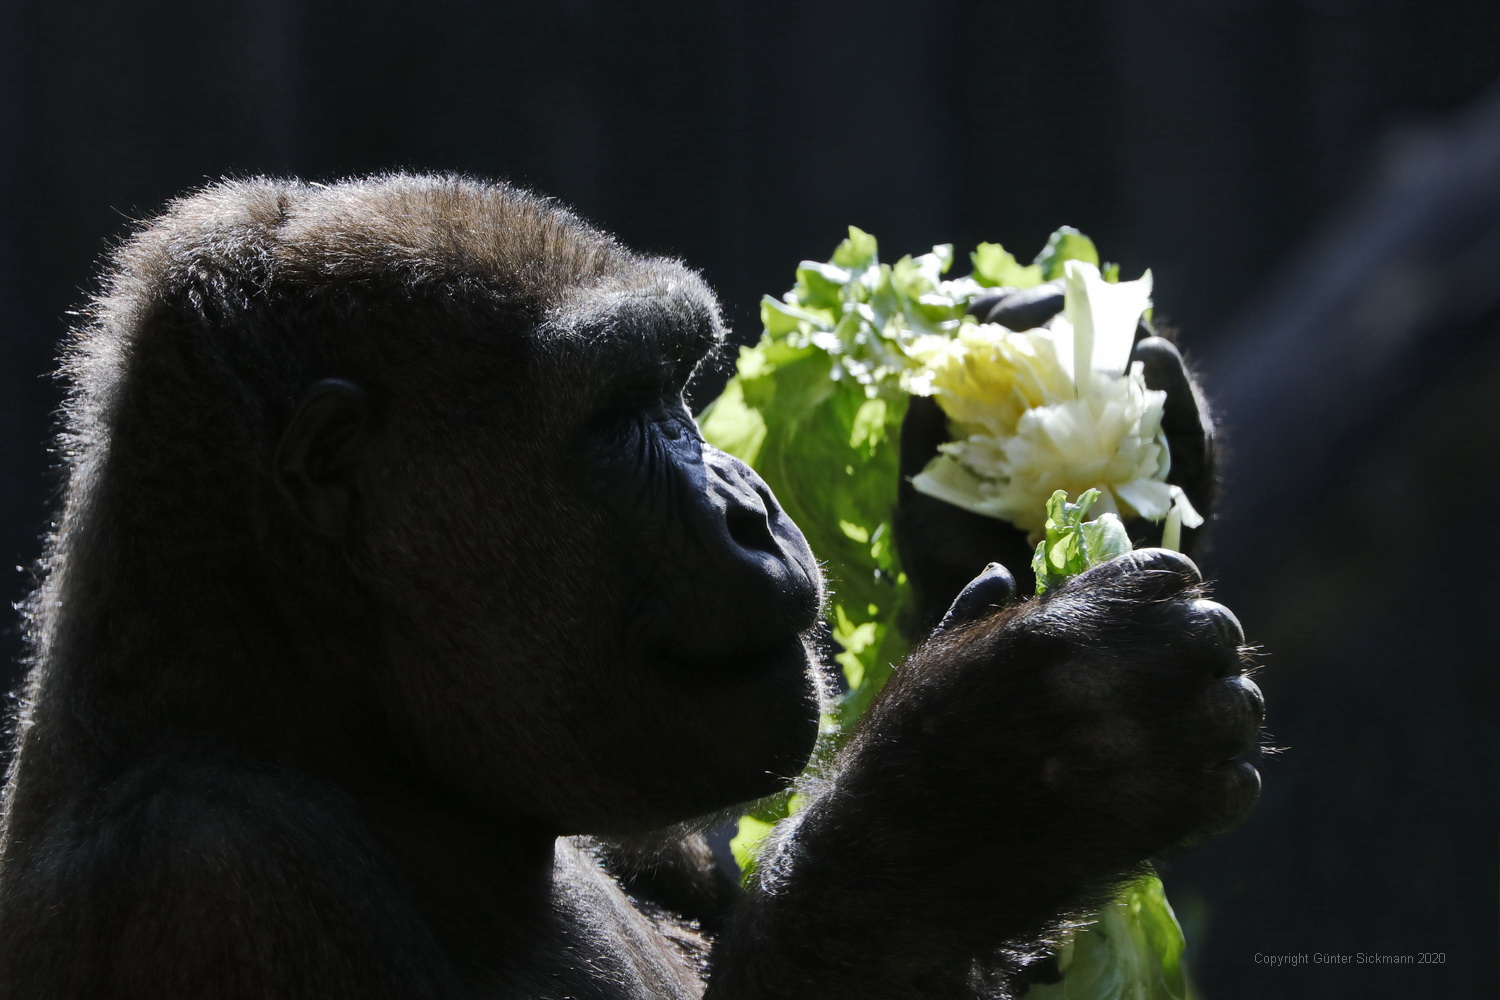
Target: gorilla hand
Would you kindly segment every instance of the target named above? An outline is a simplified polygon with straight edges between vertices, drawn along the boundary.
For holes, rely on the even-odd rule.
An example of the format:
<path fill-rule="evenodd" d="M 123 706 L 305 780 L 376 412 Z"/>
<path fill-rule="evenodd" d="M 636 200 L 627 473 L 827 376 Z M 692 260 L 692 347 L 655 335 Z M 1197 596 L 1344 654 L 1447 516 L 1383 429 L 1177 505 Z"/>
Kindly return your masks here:
<path fill-rule="evenodd" d="M 895 524 L 895 542 L 913 588 L 916 605 L 915 635 L 932 628 L 962 589 L 990 562 L 999 562 L 1015 574 L 1019 593 L 1030 594 L 1035 586 L 1029 566 L 1034 545 L 1009 523 L 965 510 L 916 491 L 909 481 L 937 455 L 939 445 L 951 439 L 946 416 L 933 398 L 913 396 L 903 424 L 900 446 L 900 479 Z M 1172 462 L 1167 481 L 1182 488 L 1196 509 L 1207 517 L 1214 499 L 1215 457 L 1213 424 L 1205 402 L 1176 347 L 1141 320 L 1130 360 L 1142 362 L 1147 387 L 1167 392 L 1162 423 Z M 975 300 L 969 311 L 985 320 L 1016 329 L 1030 329 L 1052 317 L 1062 306 L 1062 292 L 1053 284 L 1016 292 L 995 290 Z M 1137 518 L 1126 525 L 1136 545 L 1157 544 L 1161 539 L 1161 526 Z M 1193 553 L 1203 530 L 1183 529 L 1183 550 Z"/>
<path fill-rule="evenodd" d="M 1078 892 L 1061 872 L 1103 885 L 1156 852 L 1234 827 L 1259 796 L 1258 741 L 1264 708 L 1259 691 L 1245 673 L 1243 632 L 1231 611 L 1203 597 L 1202 578 L 1188 557 L 1161 549 L 1143 549 L 1093 568 L 1041 599 L 996 613 L 960 602 L 941 630 L 894 675 L 850 744 L 850 780 L 866 774 L 889 789 L 888 805 L 911 817 L 938 817 L 950 843 L 927 843 L 941 858 L 927 875 L 932 892 L 947 881 L 949 893 L 977 892 L 978 921 L 998 897 L 1056 899 Z M 1011 864 L 983 891 L 976 883 L 997 853 Z M 876 867 L 889 871 L 911 861 L 882 857 Z M 1017 887 L 1016 882 L 1056 880 L 1055 886 Z"/>
<path fill-rule="evenodd" d="M 1259 690 L 1246 674 L 1244 634 L 1233 612 L 1206 597 L 1197 566 L 1179 552 L 1143 548 L 1094 567 L 1036 601 L 994 612 L 1010 592 L 1008 573 L 993 565 L 964 589 L 934 634 L 890 681 L 863 724 L 857 742 L 901 744 L 943 772 L 966 760 L 1003 761 L 1006 769 L 1030 756 L 1057 806 L 1073 799 L 1101 819 L 1110 813 L 1118 824 L 1107 836 L 1142 856 L 1236 826 L 1258 794 L 1258 735 L 1264 712 Z M 921 736 L 910 740 L 890 730 L 920 715 Z M 918 748 L 918 743 L 945 738 L 955 741 L 954 753 Z M 978 787 L 998 785 L 991 770 L 987 778 L 970 774 Z M 974 738 L 997 743 L 975 754 Z"/>
<path fill-rule="evenodd" d="M 736 966 L 766 945 L 778 927 L 796 928 L 803 940 L 776 944 L 780 962 L 759 965 L 760 992 L 712 992 L 710 996 L 801 996 L 844 996 L 905 996 L 905 985 L 970 967 L 966 961 L 1000 953 L 1001 975 L 1013 973 L 1060 922 L 1099 905 L 1151 855 L 1238 824 L 1259 795 L 1258 738 L 1263 709 L 1259 690 L 1244 674 L 1242 631 L 1230 611 L 1202 597 L 1202 580 L 1191 561 L 1178 553 L 1146 548 L 1093 568 L 1042 598 L 989 612 L 990 599 L 960 600 L 939 631 L 893 675 L 801 817 L 778 828 L 742 925 L 720 944 L 723 964 Z M 836 926 L 872 947 L 848 956 L 816 935 L 822 926 Z M 1005 580 L 991 571 L 970 590 L 1004 596 Z"/>

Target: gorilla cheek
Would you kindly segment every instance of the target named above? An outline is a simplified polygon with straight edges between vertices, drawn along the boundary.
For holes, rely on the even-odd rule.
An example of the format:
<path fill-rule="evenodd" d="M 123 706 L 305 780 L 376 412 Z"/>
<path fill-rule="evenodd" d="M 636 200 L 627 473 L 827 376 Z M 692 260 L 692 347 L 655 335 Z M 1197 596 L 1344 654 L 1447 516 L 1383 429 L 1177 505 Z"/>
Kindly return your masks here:
<path fill-rule="evenodd" d="M 819 718 L 818 688 L 813 675 L 813 660 L 800 637 L 791 641 L 729 694 L 735 701 L 719 720 L 708 719 L 709 736 L 726 748 L 735 771 L 744 774 L 750 783 L 745 797 L 758 797 L 780 789 L 801 771 L 811 754 L 818 730 Z"/>

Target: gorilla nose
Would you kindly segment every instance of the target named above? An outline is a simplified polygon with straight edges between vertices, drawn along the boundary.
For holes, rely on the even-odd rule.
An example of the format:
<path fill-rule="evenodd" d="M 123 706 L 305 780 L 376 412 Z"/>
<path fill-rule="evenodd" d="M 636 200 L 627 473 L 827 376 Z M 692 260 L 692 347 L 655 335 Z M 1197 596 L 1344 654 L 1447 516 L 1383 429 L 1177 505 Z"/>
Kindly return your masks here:
<path fill-rule="evenodd" d="M 723 582 L 729 585 L 726 592 L 730 599 L 743 604 L 745 613 L 763 615 L 801 631 L 814 623 L 821 605 L 821 579 L 816 562 L 800 530 L 782 510 L 770 488 L 750 467 L 725 453 L 708 456 L 721 504 L 720 524 L 725 536 Z"/>
<path fill-rule="evenodd" d="M 725 512 L 725 523 L 731 541 L 743 549 L 781 556 L 781 551 L 770 525 L 770 516 L 764 503 L 756 503 L 748 498 L 735 498 L 743 501 L 738 503 L 731 502 Z"/>

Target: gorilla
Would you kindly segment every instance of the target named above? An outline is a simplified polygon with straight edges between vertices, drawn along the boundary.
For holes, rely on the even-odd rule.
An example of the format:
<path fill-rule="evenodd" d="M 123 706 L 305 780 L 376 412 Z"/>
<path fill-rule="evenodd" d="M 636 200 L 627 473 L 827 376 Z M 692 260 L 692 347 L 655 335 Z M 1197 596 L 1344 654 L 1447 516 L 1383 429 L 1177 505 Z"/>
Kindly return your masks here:
<path fill-rule="evenodd" d="M 700 832 L 706 818 L 784 788 L 809 760 L 819 725 L 822 577 L 814 555 L 755 472 L 703 442 L 682 399 L 686 382 L 726 341 L 717 303 L 701 279 L 678 262 L 634 253 L 550 201 L 512 187 L 455 177 L 390 175 L 329 185 L 262 179 L 219 183 L 176 201 L 117 248 L 65 356 L 69 393 L 58 443 L 67 489 L 26 614 L 33 658 L 19 713 L 0 844 L 0 996 L 7 998 L 953 998 L 1014 993 L 1026 965 L 1152 855 L 1235 825 L 1256 798 L 1260 696 L 1245 674 L 1242 631 L 1184 556 L 1148 548 L 1095 568 L 1045 598 L 1014 602 L 1003 570 L 984 572 L 894 678 L 847 744 L 800 789 L 808 805 L 775 829 L 753 885 L 743 890 L 715 867 Z"/>

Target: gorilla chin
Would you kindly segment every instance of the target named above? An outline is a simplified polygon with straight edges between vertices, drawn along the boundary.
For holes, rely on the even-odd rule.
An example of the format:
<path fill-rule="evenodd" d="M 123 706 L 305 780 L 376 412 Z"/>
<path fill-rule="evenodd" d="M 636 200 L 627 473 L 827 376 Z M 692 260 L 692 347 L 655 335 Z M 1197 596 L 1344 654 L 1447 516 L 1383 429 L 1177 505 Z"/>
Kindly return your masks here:
<path fill-rule="evenodd" d="M 680 659 L 659 659 L 658 670 L 666 682 L 661 699 L 679 705 L 675 755 L 660 759 L 646 796 L 661 799 L 665 809 L 649 825 L 668 825 L 782 791 L 807 764 L 816 742 L 825 695 L 815 643 L 811 633 L 787 637 L 751 654 L 737 653 L 715 662 L 690 662 Z M 709 784 L 701 780 L 705 773 L 718 776 Z"/>

